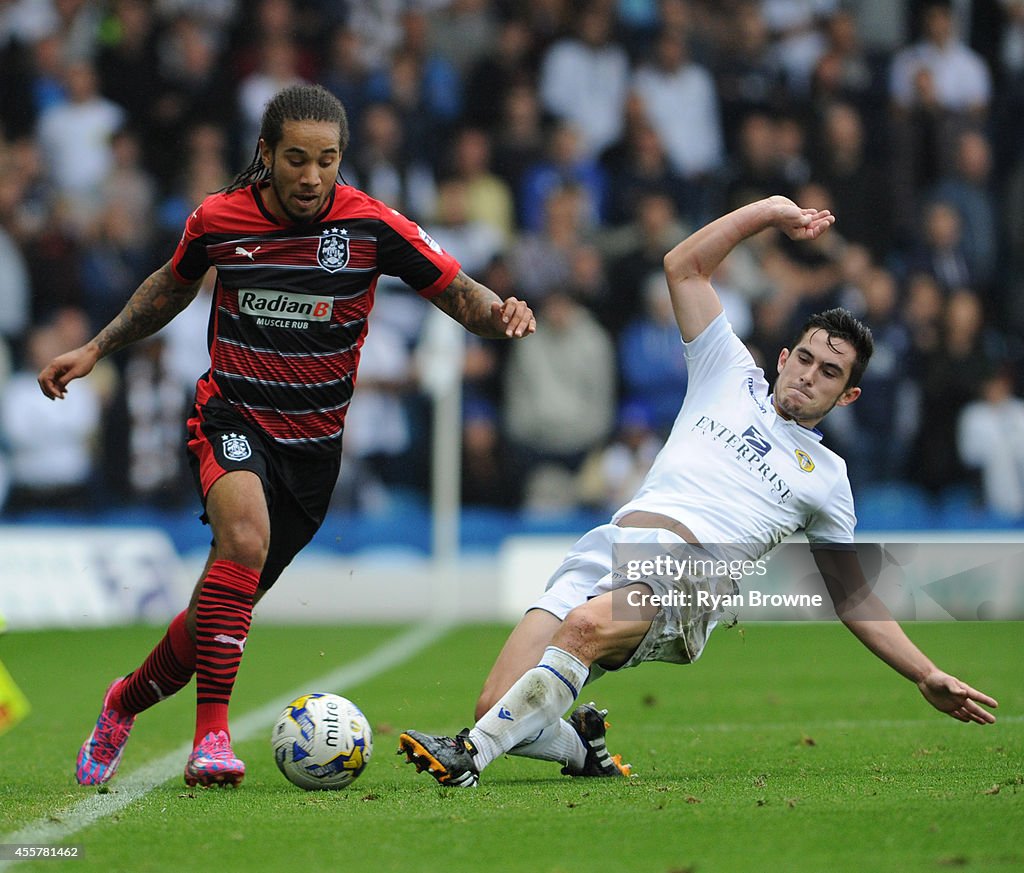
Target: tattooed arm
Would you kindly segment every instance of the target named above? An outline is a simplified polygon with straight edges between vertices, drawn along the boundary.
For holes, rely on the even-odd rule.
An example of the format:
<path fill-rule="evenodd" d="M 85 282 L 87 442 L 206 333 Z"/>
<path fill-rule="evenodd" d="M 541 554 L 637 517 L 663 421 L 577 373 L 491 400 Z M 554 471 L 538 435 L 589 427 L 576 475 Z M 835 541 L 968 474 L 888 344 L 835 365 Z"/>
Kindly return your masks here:
<path fill-rule="evenodd" d="M 120 313 L 89 342 L 54 359 L 39 373 L 38 382 L 43 393 L 51 399 L 64 398 L 69 381 L 88 374 L 100 359 L 136 341 L 154 333 L 167 324 L 194 299 L 202 282 L 183 284 L 175 277 L 168 262 L 142 282 Z"/>
<path fill-rule="evenodd" d="M 532 312 L 526 303 L 512 296 L 503 301 L 490 289 L 472 279 L 461 269 L 448 287 L 431 301 L 441 310 L 477 335 L 488 338 L 521 338 L 536 331 L 536 322 Z"/>

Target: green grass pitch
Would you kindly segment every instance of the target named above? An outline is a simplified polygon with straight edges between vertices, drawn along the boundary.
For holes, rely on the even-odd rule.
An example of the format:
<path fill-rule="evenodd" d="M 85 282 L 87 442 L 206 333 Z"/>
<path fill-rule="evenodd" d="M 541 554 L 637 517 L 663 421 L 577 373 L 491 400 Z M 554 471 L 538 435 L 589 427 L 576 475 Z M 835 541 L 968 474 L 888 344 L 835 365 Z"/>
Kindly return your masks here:
<path fill-rule="evenodd" d="M 492 625 L 460 627 L 404 663 L 365 682 L 338 690 L 358 702 L 375 727 L 374 757 L 363 776 L 345 791 L 306 793 L 288 784 L 275 769 L 267 729 L 235 745 L 249 770 L 239 790 L 188 790 L 181 779 L 182 758 L 166 781 L 109 815 L 101 811 L 135 771 L 179 748 L 192 736 L 192 688 L 141 717 L 108 795 L 74 783 L 75 752 L 93 723 L 103 690 L 111 677 L 133 666 L 162 632 L 154 628 L 8 634 L 0 639 L 0 657 L 33 703 L 31 717 L 0 739 L 0 841 L 41 822 L 60 828 L 86 800 L 99 810 L 92 823 L 63 840 L 82 847 L 84 856 L 74 861 L 13 862 L 5 869 L 99 871 L 219 870 L 464 871 L 795 871 L 1024 870 L 1024 649 L 1020 623 L 910 624 L 907 631 L 940 665 L 1001 700 L 1000 722 L 990 727 L 962 724 L 932 711 L 912 686 L 869 655 L 840 625 L 752 624 L 716 631 L 701 662 L 692 666 L 648 665 L 603 679 L 583 695 L 610 709 L 609 748 L 634 765 L 638 777 L 628 780 L 571 780 L 553 764 L 509 758 L 493 762 L 477 791 L 443 790 L 394 754 L 398 732 L 406 727 L 452 733 L 469 722 L 476 693 L 508 629 Z M 255 623 L 232 705 L 233 718 L 269 704 L 284 706 L 288 692 L 392 640 L 406 627 L 271 627 Z"/>

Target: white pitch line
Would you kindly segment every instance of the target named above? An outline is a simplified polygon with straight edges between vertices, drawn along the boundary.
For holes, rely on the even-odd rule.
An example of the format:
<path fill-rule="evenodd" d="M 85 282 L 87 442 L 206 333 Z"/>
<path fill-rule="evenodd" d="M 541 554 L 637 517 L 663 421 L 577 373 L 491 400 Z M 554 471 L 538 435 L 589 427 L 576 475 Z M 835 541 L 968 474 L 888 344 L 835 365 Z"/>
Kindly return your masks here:
<path fill-rule="evenodd" d="M 791 720 L 793 721 L 760 723 L 755 721 L 699 724 L 687 725 L 685 729 L 691 733 L 697 734 L 703 732 L 733 732 L 771 730 L 842 730 L 872 728 L 883 729 L 893 729 L 910 727 L 917 728 L 931 726 L 951 726 L 957 719 L 941 719 L 941 714 L 936 713 L 937 718 L 907 719 L 876 719 L 854 720 L 850 719 L 809 721 Z M 992 726 L 984 726 L 996 731 L 1000 724 L 1017 724 L 1024 723 L 1024 715 L 1001 715 L 996 711 L 997 722 Z"/>
<path fill-rule="evenodd" d="M 0 844 L 27 845 L 52 845 L 64 842 L 75 834 L 102 819 L 127 807 L 182 771 L 184 761 L 193 748 L 190 742 L 142 766 L 127 776 L 116 780 L 107 794 L 92 793 L 65 812 L 59 812 L 28 824 L 20 830 L 0 837 Z M 233 740 L 243 741 L 268 728 L 283 707 L 282 701 L 292 700 L 314 688 L 339 692 L 370 679 L 404 662 L 443 637 L 451 627 L 446 623 L 433 623 L 415 628 L 357 660 L 321 677 L 304 682 L 303 686 L 277 696 L 276 700 L 233 720 L 231 731 Z M 4 870 L 15 861 L 0 860 L 0 870 Z"/>

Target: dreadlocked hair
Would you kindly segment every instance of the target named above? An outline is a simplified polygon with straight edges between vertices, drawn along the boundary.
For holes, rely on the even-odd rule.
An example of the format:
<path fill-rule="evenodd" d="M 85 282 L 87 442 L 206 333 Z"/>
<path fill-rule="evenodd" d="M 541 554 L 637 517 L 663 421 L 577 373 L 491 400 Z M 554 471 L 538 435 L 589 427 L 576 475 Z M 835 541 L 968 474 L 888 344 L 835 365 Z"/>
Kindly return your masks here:
<path fill-rule="evenodd" d="M 347 117 L 344 107 L 336 97 L 320 85 L 295 85 L 282 90 L 273 97 L 265 108 L 260 127 L 260 139 L 273 150 L 281 141 L 283 134 L 283 124 L 287 121 L 324 121 L 338 124 L 339 148 L 343 153 L 349 143 L 349 129 Z M 259 143 L 257 143 L 252 161 L 223 191 L 228 193 L 269 178 L 271 170 L 263 164 Z"/>

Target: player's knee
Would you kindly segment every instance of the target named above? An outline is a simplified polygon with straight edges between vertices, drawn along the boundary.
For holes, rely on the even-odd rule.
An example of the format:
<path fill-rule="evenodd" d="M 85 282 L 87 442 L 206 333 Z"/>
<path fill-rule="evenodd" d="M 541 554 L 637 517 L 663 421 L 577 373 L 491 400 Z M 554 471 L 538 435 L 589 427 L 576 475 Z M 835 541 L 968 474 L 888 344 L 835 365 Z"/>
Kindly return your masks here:
<path fill-rule="evenodd" d="M 219 527 L 216 534 L 217 559 L 228 560 L 246 567 L 259 570 L 263 568 L 269 549 L 269 531 L 262 525 L 253 523 L 245 519 L 240 519 Z"/>
<path fill-rule="evenodd" d="M 552 644 L 573 654 L 586 663 L 590 663 L 604 655 L 610 630 L 602 620 L 584 605 L 571 610 L 552 640 Z"/>

